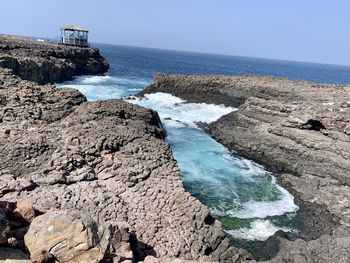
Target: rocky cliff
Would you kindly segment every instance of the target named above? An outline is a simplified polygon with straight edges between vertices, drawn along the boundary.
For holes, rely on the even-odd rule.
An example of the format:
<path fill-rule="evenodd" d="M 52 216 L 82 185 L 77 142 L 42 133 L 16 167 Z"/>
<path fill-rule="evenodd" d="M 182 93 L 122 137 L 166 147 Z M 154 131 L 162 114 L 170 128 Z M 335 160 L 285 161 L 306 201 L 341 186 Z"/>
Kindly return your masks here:
<path fill-rule="evenodd" d="M 23 249 L 23 243 L 32 254 L 32 259 L 43 263 L 54 258 L 60 262 L 77 262 L 77 258 L 93 258 L 90 262 L 96 262 L 104 255 L 104 262 L 118 262 L 144 259 L 148 262 L 172 262 L 171 258 L 196 259 L 211 261 L 241 262 L 247 254 L 232 247 L 219 222 L 212 217 L 208 209 L 184 190 L 178 167 L 169 147 L 163 140 L 164 130 L 156 112 L 119 100 L 112 100 L 89 103 L 83 95 L 74 89 L 59 89 L 50 84 L 44 85 L 21 79 L 26 77 L 39 82 L 56 81 L 61 78 L 65 79 L 78 72 L 85 72 L 86 63 L 81 69 L 79 63 L 72 65 L 76 52 L 91 52 L 72 48 L 65 58 L 62 52 L 68 48 L 59 47 L 50 49 L 32 42 L 18 44 L 17 40 L 11 45 L 9 38 L 2 42 L 2 58 L 7 57 L 19 63 L 28 59 L 39 68 L 32 71 L 23 66 L 10 69 L 0 69 L 0 241 L 2 245 Z M 19 224 L 14 216 L 19 206 L 17 200 L 25 200 L 33 206 L 37 218 L 31 223 L 27 234 L 28 224 Z M 18 253 L 10 248 L 0 249 L 0 259 Z M 46 52 L 60 54 L 62 64 L 56 64 L 56 58 L 45 57 Z M 73 249 L 67 252 L 62 243 L 71 245 Z M 66 74 L 65 66 L 71 67 L 72 71 Z M 41 76 L 46 70 L 51 76 Z M 23 46 L 30 46 L 31 51 L 25 50 Z M 61 73 L 54 73 L 59 65 Z M 36 55 L 27 58 L 28 52 Z"/>
<path fill-rule="evenodd" d="M 244 76 L 240 77 L 167 75 L 161 74 L 156 77 L 153 84 L 143 92 L 167 92 L 192 102 L 220 103 L 238 107 L 238 110 L 227 115 L 209 125 L 203 125 L 214 138 L 229 148 L 268 167 L 279 174 L 279 181 L 297 197 L 302 207 L 307 207 L 309 216 L 305 218 L 304 232 L 317 228 L 323 230 L 294 241 L 288 241 L 279 237 L 279 252 L 270 262 L 350 262 L 350 209 L 349 205 L 350 195 L 350 90 L 350 86 L 323 85 L 315 83 L 268 77 Z"/>
<path fill-rule="evenodd" d="M 80 75 L 101 74 L 107 72 L 109 66 L 107 61 L 101 56 L 98 49 L 92 48 L 79 48 L 43 42 L 11 36 L 4 35 L 0 35 L 0 67 L 12 69 L 13 73 L 20 76 L 22 79 L 34 81 L 40 84 L 54 83 L 72 79 L 75 75 Z"/>

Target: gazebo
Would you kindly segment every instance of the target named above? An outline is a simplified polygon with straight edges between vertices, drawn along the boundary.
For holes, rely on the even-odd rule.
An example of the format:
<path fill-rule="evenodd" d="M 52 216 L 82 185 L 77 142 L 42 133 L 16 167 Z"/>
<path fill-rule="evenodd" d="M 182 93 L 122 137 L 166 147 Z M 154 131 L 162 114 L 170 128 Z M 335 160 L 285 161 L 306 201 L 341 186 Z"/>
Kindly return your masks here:
<path fill-rule="evenodd" d="M 65 45 L 68 45 L 82 47 L 89 47 L 88 38 L 88 30 L 87 30 L 75 25 L 70 25 L 72 26 L 66 26 L 61 28 L 61 43 Z"/>

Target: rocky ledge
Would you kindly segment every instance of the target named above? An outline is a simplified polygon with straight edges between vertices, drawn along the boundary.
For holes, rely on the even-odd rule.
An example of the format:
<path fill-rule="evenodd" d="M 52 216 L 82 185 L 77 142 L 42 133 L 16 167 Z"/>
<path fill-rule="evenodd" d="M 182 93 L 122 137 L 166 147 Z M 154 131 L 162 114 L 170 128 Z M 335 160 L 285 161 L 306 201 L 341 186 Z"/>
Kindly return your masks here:
<path fill-rule="evenodd" d="M 101 56 L 98 49 L 94 48 L 84 48 L 70 47 L 62 45 L 32 40 L 19 37 L 4 35 L 0 35 L 0 67 L 12 69 L 13 73 L 19 75 L 22 79 L 34 81 L 40 84 L 54 83 L 72 79 L 75 75 L 80 75 L 101 74 L 106 72 L 109 66 L 107 61 Z"/>
<path fill-rule="evenodd" d="M 278 236 L 279 252 L 268 262 L 350 262 L 350 140 L 350 86 L 328 85 L 270 77 L 246 76 L 235 77 L 215 76 L 192 76 L 159 74 L 144 93 L 167 92 L 192 102 L 200 102 L 222 104 L 238 107 L 238 110 L 227 115 L 212 124 L 203 126 L 218 141 L 239 154 L 263 164 L 277 173 L 279 181 L 295 195 L 303 213 L 308 214 L 303 219 L 303 232 L 298 239 L 291 241 Z"/>
<path fill-rule="evenodd" d="M 180 262 L 186 260 L 241 262 L 247 257 L 246 252 L 232 248 L 222 229 L 221 223 L 214 219 L 206 207 L 184 190 L 178 167 L 170 148 L 163 140 L 165 133 L 157 113 L 153 111 L 119 100 L 111 100 L 88 103 L 83 95 L 74 89 L 59 89 L 50 84 L 44 85 L 21 79 L 26 77 L 41 82 L 70 78 L 71 74 L 85 72 L 79 63 L 72 65 L 76 52 L 89 52 L 74 48 L 66 54 L 72 54 L 72 60 L 64 58 L 57 59 L 63 64 L 56 64 L 56 57 L 41 57 L 48 53 L 59 52 L 70 48 L 57 46 L 58 51 L 46 48 L 47 44 L 11 42 L 6 36 L 1 39 L 1 55 L 2 61 L 17 61 L 22 67 L 0 70 L 0 260 L 28 259 L 28 255 L 18 251 L 29 252 L 32 260 L 38 262 L 127 262 L 144 260 L 149 263 L 156 262 Z M 32 71 L 21 64 L 22 58 L 32 61 L 39 68 Z M 22 47 L 33 45 L 44 49 L 31 51 Z M 72 72 L 66 74 L 63 65 L 71 65 Z M 56 74 L 56 69 L 61 66 L 62 73 Z M 33 57 L 26 58 L 28 52 L 33 52 Z M 43 76 L 47 70 L 50 76 Z"/>

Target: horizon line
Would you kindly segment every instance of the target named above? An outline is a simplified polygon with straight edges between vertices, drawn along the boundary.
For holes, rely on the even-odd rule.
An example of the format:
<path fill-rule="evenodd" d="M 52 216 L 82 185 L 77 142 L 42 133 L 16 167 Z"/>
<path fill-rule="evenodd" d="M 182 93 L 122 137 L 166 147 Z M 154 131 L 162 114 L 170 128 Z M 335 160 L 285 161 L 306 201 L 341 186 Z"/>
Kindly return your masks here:
<path fill-rule="evenodd" d="M 342 67 L 350 67 L 350 65 L 338 64 L 314 61 L 302 61 L 289 59 L 277 58 L 261 57 L 257 57 L 246 55 L 224 54 L 226 53 L 216 53 L 201 51 L 195 51 L 176 49 L 161 48 L 155 47 L 141 46 L 125 44 L 108 43 L 96 42 L 93 41 L 89 43 L 95 44 L 110 45 L 125 47 L 129 47 L 147 49 L 176 52 L 189 53 L 199 54 L 206 55 L 213 55 L 220 56 L 237 57 L 254 59 L 269 60 L 280 61 L 296 63 L 303 63 L 321 65 L 335 66 Z"/>
<path fill-rule="evenodd" d="M 266 60 L 279 61 L 295 63 L 302 63 L 319 65 L 323 65 L 337 67 L 350 67 L 350 63 L 349 65 L 329 63 L 330 62 L 308 61 L 302 61 L 290 59 L 278 58 L 261 57 L 257 57 L 246 55 L 227 54 L 223 53 L 216 53 L 201 51 L 184 50 L 178 49 L 173 49 L 154 47 L 142 46 L 127 44 L 107 43 L 99 42 L 91 41 L 93 42 L 88 42 L 93 44 L 112 45 L 126 47 L 140 48 L 147 49 L 176 52 L 189 53 L 199 54 L 206 55 L 222 56 L 235 57 L 255 59 Z M 23 37 L 36 38 L 40 38 L 50 40 L 56 40 L 51 38 L 35 36 L 30 36 L 11 34 L 2 34 L 5 35 Z"/>

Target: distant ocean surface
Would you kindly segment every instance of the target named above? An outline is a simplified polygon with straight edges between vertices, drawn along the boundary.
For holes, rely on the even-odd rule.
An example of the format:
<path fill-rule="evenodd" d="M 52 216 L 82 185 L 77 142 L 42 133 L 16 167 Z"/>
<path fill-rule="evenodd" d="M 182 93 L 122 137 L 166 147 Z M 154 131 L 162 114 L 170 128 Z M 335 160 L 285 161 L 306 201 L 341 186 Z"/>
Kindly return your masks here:
<path fill-rule="evenodd" d="M 250 248 L 263 241 L 280 229 L 294 233 L 299 232 L 294 220 L 297 209 L 293 196 L 277 184 L 273 175 L 257 164 L 231 153 L 196 126 L 197 121 L 211 122 L 236 109 L 219 105 L 186 103 L 181 99 L 165 93 L 147 94 L 146 98 L 130 100 L 130 102 L 156 110 L 160 116 L 168 134 L 166 141 L 171 145 L 174 156 L 178 163 L 186 190 L 196 197 L 210 208 L 214 216 L 222 222 L 225 230 L 235 245 Z M 107 75 L 101 76 L 82 76 L 58 86 L 77 88 L 91 101 L 115 98 L 120 99 L 135 95 L 151 82 L 156 73 L 239 75 L 248 74 L 276 76 L 327 83 L 345 84 L 350 82 L 350 67 L 238 57 L 160 50 L 98 44 L 101 53 L 110 62 L 110 69 Z"/>
<path fill-rule="evenodd" d="M 287 78 L 313 81 L 323 83 L 346 84 L 350 84 L 350 66 L 343 66 L 309 63 L 275 60 L 244 57 L 206 54 L 152 49 L 100 44 L 94 45 L 99 48 L 101 52 L 109 61 L 111 65 L 110 75 L 122 77 L 129 79 L 144 80 L 150 81 L 157 72 L 185 74 L 205 74 L 236 75 L 249 74 L 278 76 Z"/>

